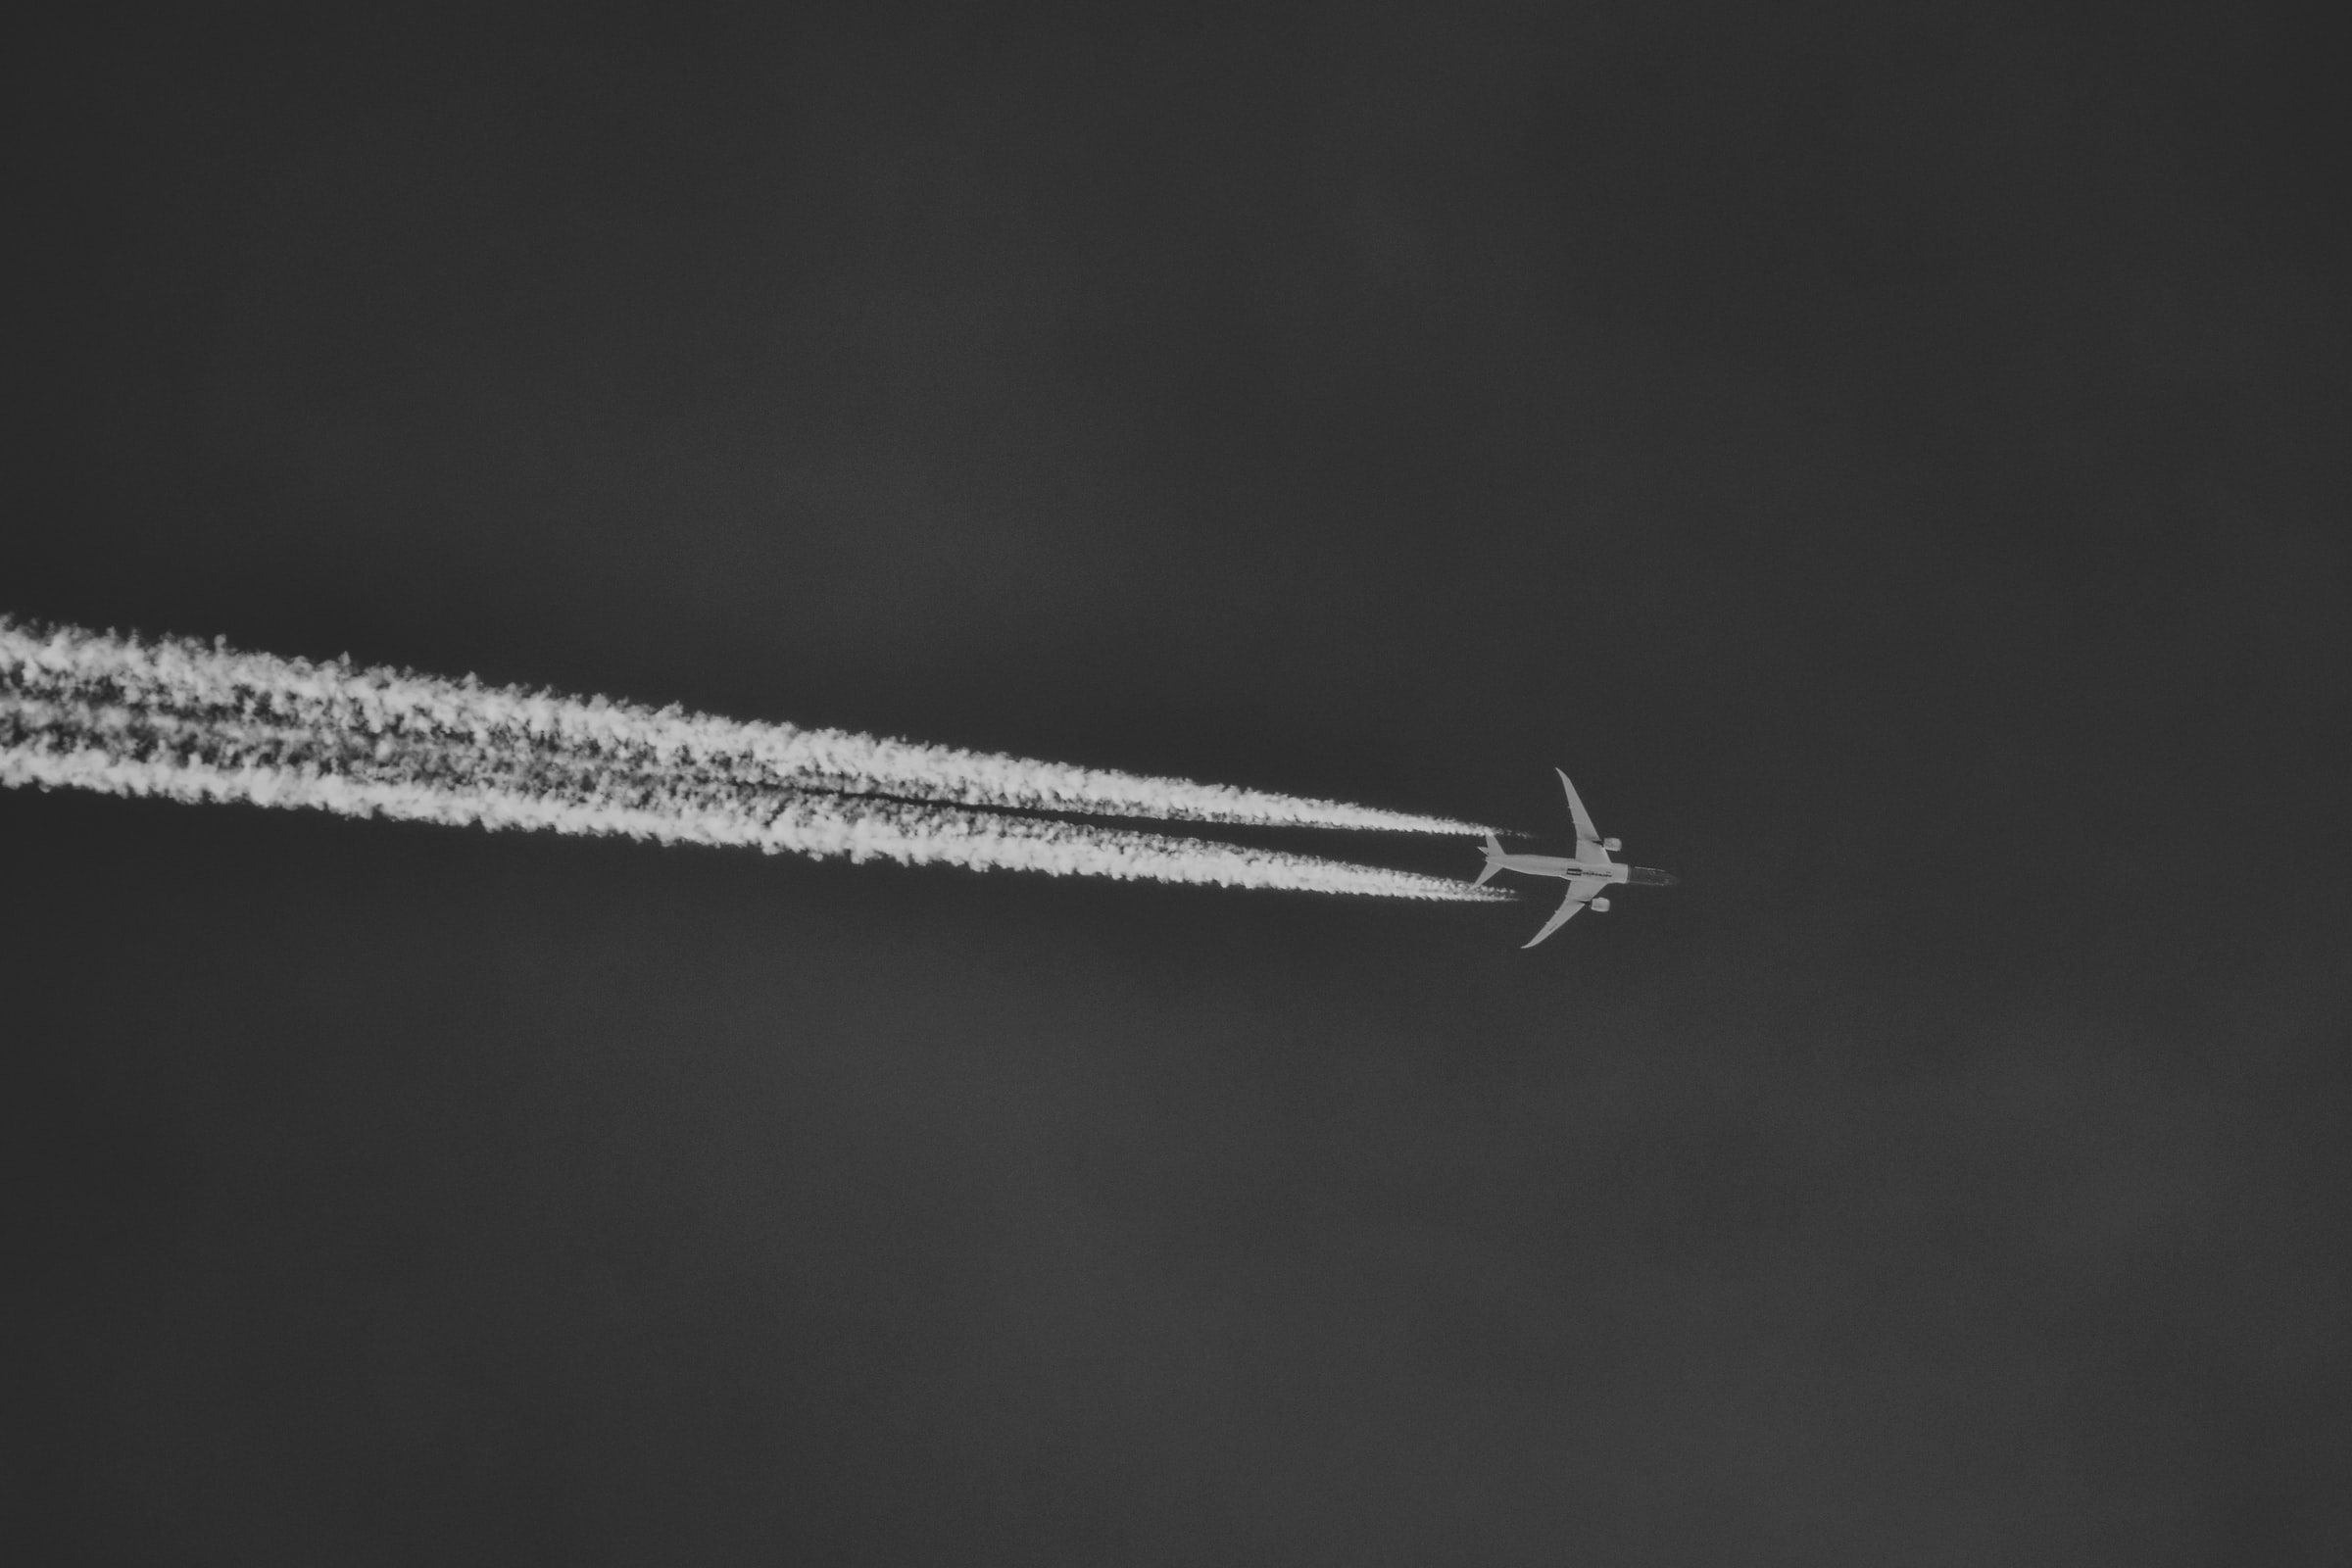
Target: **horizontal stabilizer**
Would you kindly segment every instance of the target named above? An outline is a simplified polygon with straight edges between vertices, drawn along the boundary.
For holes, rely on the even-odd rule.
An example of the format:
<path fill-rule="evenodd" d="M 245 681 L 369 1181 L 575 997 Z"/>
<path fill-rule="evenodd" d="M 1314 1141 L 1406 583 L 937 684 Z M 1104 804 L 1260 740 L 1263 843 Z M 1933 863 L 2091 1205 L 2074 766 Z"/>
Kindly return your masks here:
<path fill-rule="evenodd" d="M 1501 862 L 1504 852 L 1494 832 L 1487 833 L 1485 853 L 1487 861 L 1474 880 L 1473 886 L 1482 886 L 1501 868 Z"/>

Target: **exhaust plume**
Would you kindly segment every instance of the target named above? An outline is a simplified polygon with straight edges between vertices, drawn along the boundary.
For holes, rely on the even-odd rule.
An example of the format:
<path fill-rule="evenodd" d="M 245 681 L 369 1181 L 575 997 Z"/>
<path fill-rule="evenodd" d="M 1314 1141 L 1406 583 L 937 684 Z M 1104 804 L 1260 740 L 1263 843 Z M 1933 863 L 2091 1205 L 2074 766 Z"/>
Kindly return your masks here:
<path fill-rule="evenodd" d="M 1166 796 L 1194 820 L 1308 821 L 1324 810 L 1386 819 L 1396 813 L 818 731 L 759 725 L 372 670 L 242 654 L 178 639 L 148 644 L 72 629 L 33 630 L 0 617 L 0 784 L 323 809 L 342 814 L 753 848 L 777 853 L 1175 882 L 1459 901 L 1507 896 L 1442 878 L 1120 828 L 989 813 L 986 805 L 1105 810 Z M 1426 832 L 1442 819 L 1398 817 Z"/>
<path fill-rule="evenodd" d="M 364 731 L 374 737 L 469 738 L 476 745 L 529 749 L 588 747 L 614 760 L 645 760 L 723 772 L 742 783 L 848 794 L 876 794 L 959 805 L 1183 821 L 1365 829 L 1429 834 L 1483 834 L 1485 825 L 1295 796 L 1041 761 L 841 731 L 733 720 L 595 698 L 584 700 L 417 675 L 413 672 L 245 653 L 175 637 L 147 642 L 72 628 L 29 628 L 0 616 L 0 656 L 15 682 L 87 694 L 156 712 L 281 720 L 307 730 Z"/>

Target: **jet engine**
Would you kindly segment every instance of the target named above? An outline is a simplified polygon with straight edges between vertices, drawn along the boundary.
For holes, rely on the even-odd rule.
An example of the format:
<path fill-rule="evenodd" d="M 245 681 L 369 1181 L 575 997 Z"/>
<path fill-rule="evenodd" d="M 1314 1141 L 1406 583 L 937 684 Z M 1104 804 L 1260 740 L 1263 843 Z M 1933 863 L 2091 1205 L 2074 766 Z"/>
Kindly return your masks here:
<path fill-rule="evenodd" d="M 1598 897 L 1590 901 L 1590 907 L 1598 912 L 1606 912 L 1610 906 L 1610 901 L 1604 897 Z"/>
<path fill-rule="evenodd" d="M 1621 839 L 1614 837 L 1609 837 L 1602 841 L 1602 848 L 1610 852 L 1619 852 L 1622 848 Z"/>

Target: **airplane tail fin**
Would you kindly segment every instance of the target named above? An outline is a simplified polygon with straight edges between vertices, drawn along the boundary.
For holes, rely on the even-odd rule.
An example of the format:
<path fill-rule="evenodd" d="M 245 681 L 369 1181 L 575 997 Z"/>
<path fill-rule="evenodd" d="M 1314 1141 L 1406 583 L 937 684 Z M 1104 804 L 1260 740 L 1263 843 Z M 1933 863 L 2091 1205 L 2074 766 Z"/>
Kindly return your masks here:
<path fill-rule="evenodd" d="M 1505 853 L 1494 832 L 1488 832 L 1485 847 L 1486 863 L 1473 882 L 1472 886 L 1482 886 L 1500 869 L 1500 859 Z"/>

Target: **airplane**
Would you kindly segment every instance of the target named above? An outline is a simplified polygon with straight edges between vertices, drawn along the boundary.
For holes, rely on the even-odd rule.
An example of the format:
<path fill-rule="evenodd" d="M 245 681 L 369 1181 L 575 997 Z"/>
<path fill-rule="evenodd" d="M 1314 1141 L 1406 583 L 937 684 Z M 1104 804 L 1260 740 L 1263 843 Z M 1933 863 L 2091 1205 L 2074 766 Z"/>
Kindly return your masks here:
<path fill-rule="evenodd" d="M 1570 885 L 1563 905 L 1522 949 L 1539 945 L 1587 906 L 1604 913 L 1611 906 L 1602 892 L 1614 884 L 1673 886 L 1680 878 L 1660 869 L 1619 863 L 1609 854 L 1622 848 L 1619 838 L 1600 838 L 1590 815 L 1564 771 L 1557 768 L 1578 836 L 1577 854 L 1570 858 L 1506 853 L 1494 833 L 1488 833 L 1485 848 L 1486 863 L 1472 885 L 1483 885 L 1500 870 L 1566 879 Z"/>

